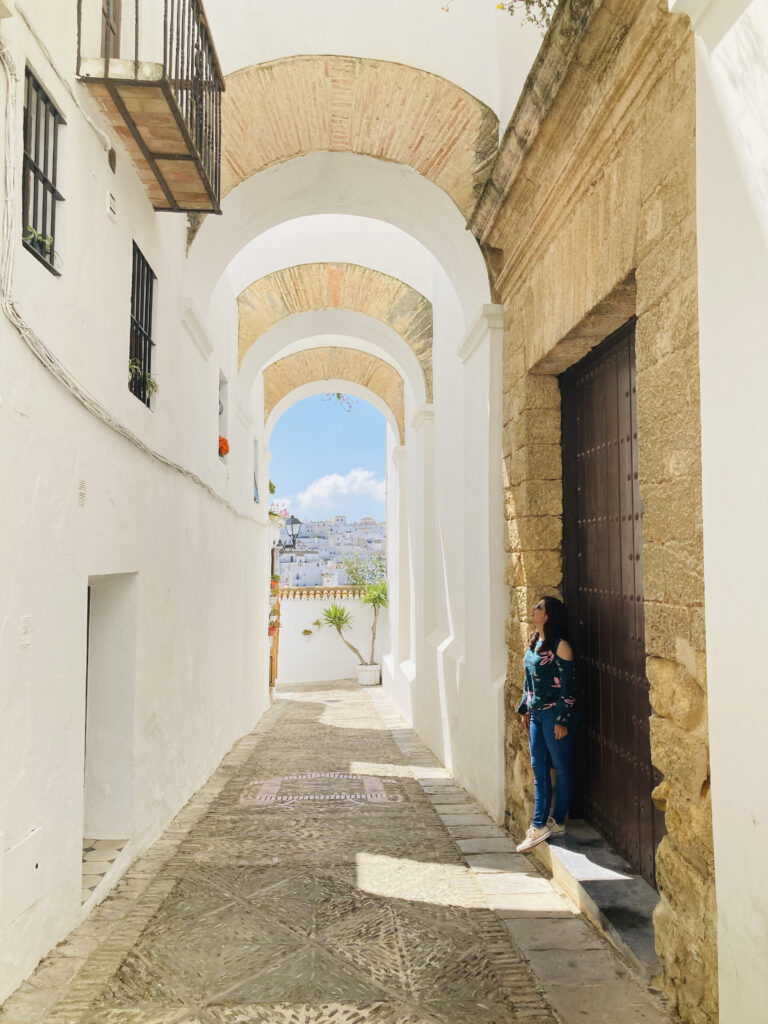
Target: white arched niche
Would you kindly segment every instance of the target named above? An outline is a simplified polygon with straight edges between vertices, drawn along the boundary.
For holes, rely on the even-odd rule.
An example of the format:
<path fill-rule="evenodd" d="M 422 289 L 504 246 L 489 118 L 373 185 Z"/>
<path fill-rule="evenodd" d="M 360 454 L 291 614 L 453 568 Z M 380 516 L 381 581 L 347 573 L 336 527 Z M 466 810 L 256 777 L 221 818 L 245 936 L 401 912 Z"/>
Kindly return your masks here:
<path fill-rule="evenodd" d="M 227 272 L 234 296 L 238 295 L 254 282 L 274 272 L 302 264 L 317 263 L 338 263 L 359 265 L 400 280 L 432 302 L 435 273 L 445 277 L 444 272 L 427 248 L 410 234 L 391 224 L 362 217 L 334 214 L 319 214 L 286 221 L 264 232 L 247 245 L 232 261 Z"/>
<path fill-rule="evenodd" d="M 365 314 L 350 311 L 333 309 L 312 311 L 291 316 L 272 327 L 258 338 L 247 352 L 240 369 L 239 378 L 239 393 L 242 404 L 251 411 L 254 407 L 254 389 L 260 374 L 267 366 L 281 358 L 304 350 L 334 345 L 361 350 L 378 357 L 399 371 L 404 380 L 406 415 L 427 402 L 425 379 L 421 365 L 410 347 L 398 334 L 385 324 Z"/>
<path fill-rule="evenodd" d="M 424 246 L 442 267 L 456 293 L 466 328 L 474 319 L 479 309 L 491 301 L 488 273 L 479 246 L 466 227 L 463 216 L 448 195 L 436 185 L 409 167 L 351 153 L 316 152 L 264 169 L 236 187 L 222 201 L 223 216 L 206 216 L 190 248 L 184 289 L 186 301 L 209 328 L 208 307 L 216 285 L 239 254 L 266 231 L 289 220 L 321 214 L 341 214 L 381 221 L 399 228 Z"/>

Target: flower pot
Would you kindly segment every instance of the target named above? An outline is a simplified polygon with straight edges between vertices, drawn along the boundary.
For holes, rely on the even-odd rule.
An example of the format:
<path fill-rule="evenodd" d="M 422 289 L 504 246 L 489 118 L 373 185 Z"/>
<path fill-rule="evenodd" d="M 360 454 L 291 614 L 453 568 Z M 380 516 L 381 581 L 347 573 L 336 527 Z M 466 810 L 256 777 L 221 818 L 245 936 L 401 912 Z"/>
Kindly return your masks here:
<path fill-rule="evenodd" d="M 270 581 L 270 586 L 272 590 L 277 590 L 279 587 L 279 582 L 277 581 Z"/>
<path fill-rule="evenodd" d="M 371 686 L 380 684 L 380 667 L 377 663 L 373 665 L 357 665 L 358 684 L 364 686 Z"/>
<path fill-rule="evenodd" d="M 268 635 L 271 637 L 276 635 L 277 631 L 277 627 L 268 627 Z"/>

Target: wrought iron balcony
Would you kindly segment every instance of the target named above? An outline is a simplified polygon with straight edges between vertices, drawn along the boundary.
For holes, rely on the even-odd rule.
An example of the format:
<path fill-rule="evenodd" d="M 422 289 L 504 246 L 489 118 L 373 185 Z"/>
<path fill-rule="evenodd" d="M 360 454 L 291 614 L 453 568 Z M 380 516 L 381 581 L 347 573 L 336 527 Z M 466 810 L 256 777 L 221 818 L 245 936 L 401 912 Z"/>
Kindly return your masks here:
<path fill-rule="evenodd" d="M 221 103 L 224 81 L 201 0 L 78 0 L 78 49 L 77 74 L 101 106 L 109 123 L 125 144 L 156 210 L 220 213 Z"/>

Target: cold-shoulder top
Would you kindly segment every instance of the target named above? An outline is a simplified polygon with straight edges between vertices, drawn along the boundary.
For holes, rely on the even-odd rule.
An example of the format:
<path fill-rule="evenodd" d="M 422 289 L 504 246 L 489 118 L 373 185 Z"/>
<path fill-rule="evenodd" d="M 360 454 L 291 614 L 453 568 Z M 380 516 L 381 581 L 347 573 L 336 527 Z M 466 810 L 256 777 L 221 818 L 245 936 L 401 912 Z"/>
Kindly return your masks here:
<path fill-rule="evenodd" d="M 531 711 L 556 709 L 555 723 L 568 727 L 570 722 L 575 701 L 573 689 L 573 680 L 574 672 L 573 661 L 566 661 L 553 652 L 548 650 L 540 653 L 541 639 L 533 650 L 528 649 L 524 657 L 525 677 L 523 695 L 517 712 L 523 714 Z"/>

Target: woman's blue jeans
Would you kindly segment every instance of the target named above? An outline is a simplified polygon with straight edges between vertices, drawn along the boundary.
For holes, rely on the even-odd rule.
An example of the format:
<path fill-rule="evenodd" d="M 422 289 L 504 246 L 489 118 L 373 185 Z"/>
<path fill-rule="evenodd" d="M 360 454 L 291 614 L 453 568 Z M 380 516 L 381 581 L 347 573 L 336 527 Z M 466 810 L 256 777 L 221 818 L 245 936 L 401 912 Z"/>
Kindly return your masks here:
<path fill-rule="evenodd" d="M 550 769 L 554 767 L 556 775 L 555 800 L 552 816 L 558 824 L 562 824 L 567 814 L 573 791 L 573 742 L 577 724 L 576 715 L 572 715 L 566 736 L 560 740 L 555 739 L 554 730 L 556 711 L 552 709 L 531 712 L 529 734 L 530 757 L 534 776 L 534 807 L 533 826 L 543 827 L 548 819 L 552 805 L 553 790 Z"/>

